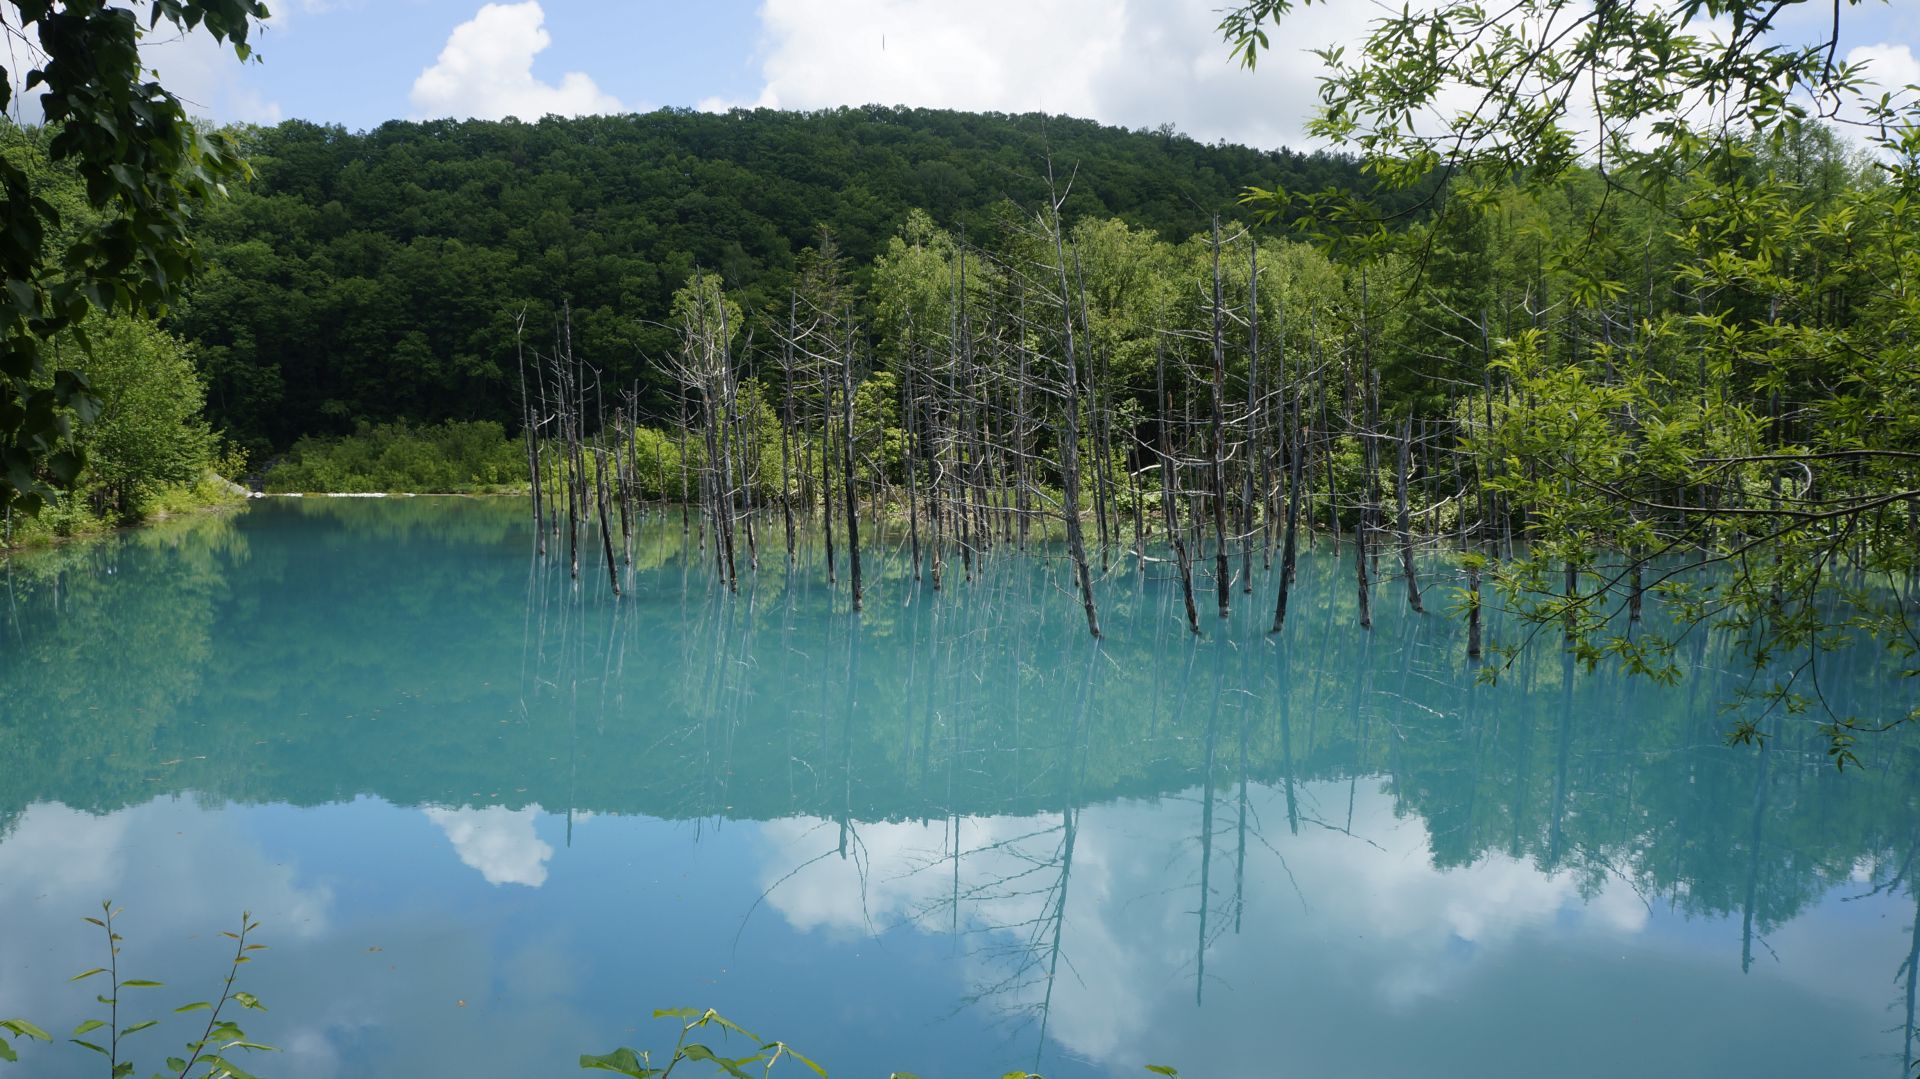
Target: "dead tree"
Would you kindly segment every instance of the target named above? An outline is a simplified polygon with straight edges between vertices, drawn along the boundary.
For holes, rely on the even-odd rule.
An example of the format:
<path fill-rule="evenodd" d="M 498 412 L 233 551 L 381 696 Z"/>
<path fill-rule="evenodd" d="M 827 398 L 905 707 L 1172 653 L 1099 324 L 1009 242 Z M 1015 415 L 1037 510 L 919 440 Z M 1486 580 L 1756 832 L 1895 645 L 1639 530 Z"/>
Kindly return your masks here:
<path fill-rule="evenodd" d="M 1212 275 L 1211 348 L 1212 372 L 1210 403 L 1209 477 L 1215 540 L 1215 571 L 1219 616 L 1224 619 L 1230 615 L 1230 582 L 1227 546 L 1225 482 L 1225 393 L 1224 302 L 1220 260 L 1219 221 L 1215 215 L 1211 235 Z"/>
<path fill-rule="evenodd" d="M 1042 225 L 1049 232 L 1053 247 L 1063 331 L 1061 355 L 1056 362 L 1061 372 L 1061 386 L 1064 390 L 1063 425 L 1060 440 L 1063 509 L 1070 556 L 1073 561 L 1090 635 L 1100 637 L 1100 629 L 1090 571 L 1087 560 L 1079 504 L 1080 466 L 1078 454 L 1080 398 L 1078 376 L 1079 363 L 1074 330 L 1073 292 L 1069 288 L 1060 213 L 1066 195 L 1054 187 L 1052 167 L 1048 162 L 1050 207 Z"/>
<path fill-rule="evenodd" d="M 1403 574 L 1406 582 L 1409 605 L 1415 613 L 1424 613 L 1416 572 L 1411 529 L 1408 492 L 1411 442 L 1411 417 L 1403 417 L 1400 433 L 1396 485 L 1399 535 Z"/>

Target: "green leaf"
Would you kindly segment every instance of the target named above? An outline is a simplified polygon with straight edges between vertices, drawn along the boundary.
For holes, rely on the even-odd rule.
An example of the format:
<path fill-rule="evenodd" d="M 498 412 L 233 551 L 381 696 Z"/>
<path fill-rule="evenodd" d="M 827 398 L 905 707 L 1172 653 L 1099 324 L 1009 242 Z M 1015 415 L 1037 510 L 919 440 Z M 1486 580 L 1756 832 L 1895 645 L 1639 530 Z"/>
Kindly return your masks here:
<path fill-rule="evenodd" d="M 105 1021 L 97 1019 L 91 1019 L 83 1022 L 74 1029 L 73 1034 L 75 1037 L 106 1026 Z"/>
<path fill-rule="evenodd" d="M 209 1064 L 218 1067 L 210 1068 L 209 1076 L 229 1077 L 229 1079 L 257 1079 L 252 1074 L 247 1072 L 222 1056 L 210 1055 L 204 1058 Z"/>
<path fill-rule="evenodd" d="M 633 1049 L 620 1048 L 603 1055 L 580 1055 L 579 1065 L 582 1070 L 606 1070 L 640 1079 L 647 1079 L 660 1074 L 660 1070 L 646 1067 Z"/>
<path fill-rule="evenodd" d="M 43 1041 L 51 1041 L 51 1036 L 39 1027 L 23 1019 L 14 1018 L 0 1021 L 0 1029 L 4 1029 L 17 1035 Z"/>
<path fill-rule="evenodd" d="M 145 988 L 150 988 L 163 987 L 164 983 L 156 981 L 140 979 L 131 979 L 120 983 L 122 987 Z"/>
<path fill-rule="evenodd" d="M 823 1067 L 811 1059 L 788 1046 L 783 1043 L 775 1043 L 781 1051 L 799 1061 L 815 1073 L 822 1079 L 827 1079 L 827 1072 Z"/>
<path fill-rule="evenodd" d="M 68 980 L 71 982 L 76 982 L 101 973 L 106 973 L 106 969 L 97 967 L 73 976 Z"/>

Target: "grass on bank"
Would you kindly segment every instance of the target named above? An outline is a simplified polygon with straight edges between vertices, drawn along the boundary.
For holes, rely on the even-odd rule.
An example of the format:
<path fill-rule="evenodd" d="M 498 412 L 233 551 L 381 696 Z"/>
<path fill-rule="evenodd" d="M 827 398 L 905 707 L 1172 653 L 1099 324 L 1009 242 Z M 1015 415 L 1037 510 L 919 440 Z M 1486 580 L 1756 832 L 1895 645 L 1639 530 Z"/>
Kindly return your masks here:
<path fill-rule="evenodd" d="M 76 425 L 71 444 L 85 461 L 70 490 L 50 496 L 34 515 L 15 508 L 0 515 L 0 550 L 50 544 L 134 525 L 159 517 L 235 503 L 245 494 L 221 477 L 241 474 L 244 464 L 238 452 L 210 428 L 202 416 L 205 395 L 190 347 L 151 322 L 124 316 L 98 316 L 88 319 L 84 341 L 71 332 L 50 341 L 85 378 L 98 407 L 90 421 Z"/>
<path fill-rule="evenodd" d="M 168 517 L 234 506 L 246 501 L 244 490 L 210 469 L 194 482 L 167 485 L 152 492 L 132 512 L 102 511 L 85 495 L 68 497 L 47 506 L 34 516 L 15 514 L 0 521 L 0 552 L 50 546 L 70 540 L 107 534 L 118 529 L 140 525 Z"/>

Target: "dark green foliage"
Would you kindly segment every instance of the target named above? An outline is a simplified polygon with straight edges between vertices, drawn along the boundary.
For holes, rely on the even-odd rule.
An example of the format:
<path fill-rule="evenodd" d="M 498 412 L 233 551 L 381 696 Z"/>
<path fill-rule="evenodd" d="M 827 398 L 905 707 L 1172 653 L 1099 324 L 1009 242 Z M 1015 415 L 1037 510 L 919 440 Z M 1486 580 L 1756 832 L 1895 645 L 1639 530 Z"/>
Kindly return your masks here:
<path fill-rule="evenodd" d="M 239 133 L 257 179 L 210 218 L 205 235 L 214 265 L 173 325 L 201 347 L 212 421 L 252 449 L 284 448 L 303 435 L 344 434 L 364 422 L 488 419 L 518 425 L 513 320 L 528 304 L 529 347 L 541 347 L 562 299 L 572 302 L 574 349 L 616 386 L 655 378 L 643 356 L 665 354 L 675 342 L 664 322 L 674 293 L 696 269 L 716 272 L 750 312 L 783 305 L 799 252 L 819 243 L 823 225 L 861 276 L 916 206 L 955 232 L 990 235 L 1007 201 L 1031 210 L 1044 198 L 1047 153 L 1061 173 L 1079 172 L 1065 211 L 1070 218 L 1114 215 L 1173 240 L 1192 234 L 1254 182 L 1307 190 L 1354 185 L 1360 174 L 1348 159 L 1204 144 L 1169 133 L 1132 132 L 1067 118 L 870 107 L 801 113 L 760 110 L 711 115 L 685 111 L 538 121 L 389 123 L 363 134 L 296 121 Z"/>
<path fill-rule="evenodd" d="M 7 287 L 0 294 L 0 509 L 37 512 L 48 498 L 75 485 L 83 460 L 70 441 L 72 417 L 88 419 L 97 406 L 82 377 L 48 348 L 57 334 L 75 329 L 93 310 L 140 315 L 163 310 L 199 266 L 199 255 L 188 234 L 190 214 L 245 173 L 227 138 L 207 138 L 189 123 L 179 100 L 148 77 L 137 45 L 141 30 L 135 11 L 98 0 L 14 0 L 3 10 L 10 33 L 39 43 L 30 69 L 0 72 L 0 112 L 8 112 L 16 85 L 36 95 L 48 127 L 33 137 L 36 161 L 0 156 L 0 269 Z M 247 58 L 250 22 L 268 15 L 260 0 L 155 0 L 148 13 L 148 26 L 167 21 L 183 29 L 200 26 Z M 83 223 L 56 206 L 47 189 L 62 170 L 77 178 L 84 193 Z"/>
<path fill-rule="evenodd" d="M 19 482 L 41 484 L 37 499 L 24 499 L 0 512 L 0 549 L 137 521 L 157 511 L 222 500 L 227 495 L 208 479 L 209 470 L 233 471 L 234 462 L 218 461 L 217 440 L 203 417 L 204 387 L 186 344 L 143 315 L 82 309 L 76 322 L 43 321 L 37 328 L 48 335 L 32 342 L 50 366 L 27 379 L 34 393 L 57 391 L 62 384 L 85 387 L 84 400 L 76 397 L 51 414 L 58 438 L 50 443 L 72 475 L 56 475 L 49 466 L 27 471 Z M 0 163 L 28 173 L 37 196 L 53 212 L 44 235 L 50 250 L 72 249 L 112 222 L 112 215 L 90 206 L 84 176 L 78 168 L 49 161 L 49 147 L 58 137 L 50 128 L 25 129 L 0 125 Z"/>

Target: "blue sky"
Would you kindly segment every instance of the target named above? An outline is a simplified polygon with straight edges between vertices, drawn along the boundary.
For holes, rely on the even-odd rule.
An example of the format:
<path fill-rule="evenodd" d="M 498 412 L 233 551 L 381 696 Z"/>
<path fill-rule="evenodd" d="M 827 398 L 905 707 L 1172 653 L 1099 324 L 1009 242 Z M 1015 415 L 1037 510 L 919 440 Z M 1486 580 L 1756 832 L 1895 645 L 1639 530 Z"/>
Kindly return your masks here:
<path fill-rule="evenodd" d="M 283 26 L 270 25 L 261 42 L 262 63 L 246 74 L 247 82 L 279 106 L 285 116 L 337 122 L 357 128 L 416 114 L 408 98 L 414 80 L 435 61 L 455 27 L 473 19 L 483 5 L 477 0 L 339 0 L 310 11 L 299 8 L 299 0 L 278 0 L 275 9 L 292 8 Z M 543 81 L 557 83 L 567 71 L 583 72 L 627 107 L 645 109 L 666 105 L 692 105 L 709 96 L 751 97 L 760 87 L 750 62 L 756 24 L 757 0 L 545 0 L 540 9 L 552 43 L 533 57 L 532 73 Z"/>
<path fill-rule="evenodd" d="M 262 63 L 241 66 L 203 40 L 155 42 L 148 54 L 170 84 L 215 119 L 267 122 L 296 117 L 362 129 L 393 118 L 521 115 L 752 105 L 804 108 L 871 102 L 976 109 L 1065 112 L 1135 128 L 1170 123 L 1191 135 L 1267 146 L 1308 145 L 1302 129 L 1315 101 L 1315 46 L 1356 41 L 1382 8 L 1371 0 L 1336 0 L 1294 14 L 1257 76 L 1233 68 L 1213 28 L 1224 0 L 538 0 L 484 4 L 479 0 L 269 0 L 276 14 L 258 42 Z M 1873 57 L 1889 83 L 1920 81 L 1920 2 L 1867 3 L 1847 9 L 1841 52 Z M 1785 37 L 1822 37 L 1831 8 L 1811 2 L 1788 9 Z"/>

